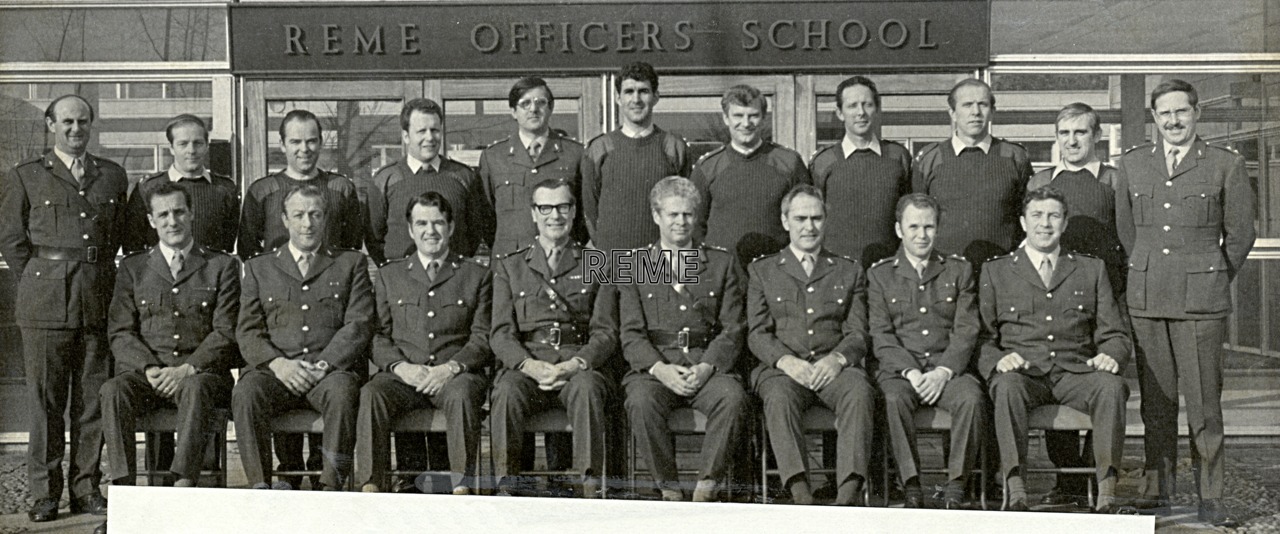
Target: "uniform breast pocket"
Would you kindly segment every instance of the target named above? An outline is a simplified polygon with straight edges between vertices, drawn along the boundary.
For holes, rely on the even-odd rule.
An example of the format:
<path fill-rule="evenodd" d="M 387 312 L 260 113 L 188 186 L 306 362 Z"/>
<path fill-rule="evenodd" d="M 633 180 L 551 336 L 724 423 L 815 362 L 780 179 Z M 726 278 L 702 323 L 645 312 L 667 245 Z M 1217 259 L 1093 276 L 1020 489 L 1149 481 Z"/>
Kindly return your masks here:
<path fill-rule="evenodd" d="M 184 315 L 192 316 L 209 317 L 216 306 L 216 299 L 217 293 L 215 288 L 193 288 L 185 291 L 181 304 Z"/>
<path fill-rule="evenodd" d="M 1153 214 L 1154 205 L 1153 188 L 1152 184 L 1132 184 L 1129 186 L 1130 194 L 1130 200 L 1134 218 L 1136 223 L 1150 223 L 1149 219 Z"/>
<path fill-rule="evenodd" d="M 339 328 L 344 324 L 345 306 L 347 301 L 345 292 L 342 287 L 329 287 L 326 292 L 321 295 L 317 304 L 322 315 L 320 319 L 335 328 Z"/>
<path fill-rule="evenodd" d="M 59 195 L 51 195 L 42 199 L 38 197 L 31 199 L 31 204 L 29 225 L 33 227 L 57 229 L 60 234 L 70 232 L 79 233 L 79 227 L 69 229 L 68 225 L 74 223 L 74 220 L 68 218 L 69 210 L 66 197 Z"/>
<path fill-rule="evenodd" d="M 944 317 L 953 317 L 955 312 L 958 298 L 958 286 L 953 282 L 944 282 L 939 284 L 935 284 L 932 296 L 933 302 L 931 306 L 936 313 L 940 314 Z"/>
<path fill-rule="evenodd" d="M 93 215 L 96 220 L 105 221 L 111 221 L 115 220 L 116 214 L 116 210 L 120 208 L 115 198 L 98 195 L 91 195 L 90 200 L 95 205 L 95 212 Z"/>
<path fill-rule="evenodd" d="M 556 301 L 542 289 L 521 291 L 514 296 L 515 308 L 518 314 L 517 320 L 530 320 L 533 318 L 546 316 L 548 312 L 556 307 Z"/>
<path fill-rule="evenodd" d="M 1067 303 L 1069 307 L 1064 311 L 1067 317 L 1082 321 L 1087 321 L 1092 319 L 1096 315 L 1097 305 L 1097 300 L 1096 293 L 1090 289 L 1072 290 Z"/>
<path fill-rule="evenodd" d="M 1029 326 L 1029 322 L 1033 309 L 1030 299 L 1014 297 L 1002 299 L 998 302 L 997 317 L 997 328 L 1001 334 L 1016 334 L 1021 332 Z"/>
<path fill-rule="evenodd" d="M 720 311 L 721 293 L 717 292 L 711 292 L 707 294 L 699 295 L 696 300 L 696 305 L 703 315 L 707 317 L 717 317 Z"/>
<path fill-rule="evenodd" d="M 287 286 L 274 284 L 261 287 L 261 293 L 260 302 L 263 308 L 268 324 L 274 326 L 283 326 L 289 324 L 289 319 L 292 314 L 293 303 L 296 297 Z"/>
<path fill-rule="evenodd" d="M 885 298 L 895 327 L 902 327 L 904 322 L 914 307 L 911 293 L 892 293 L 886 293 Z"/>
<path fill-rule="evenodd" d="M 510 211 L 525 209 L 529 200 L 525 186 L 521 182 L 511 180 L 503 179 L 496 184 L 495 191 L 495 204 L 497 209 Z"/>
<path fill-rule="evenodd" d="M 32 258 L 27 264 L 17 291 L 15 317 L 20 320 L 62 322 L 67 320 L 68 294 L 68 262 Z"/>
<path fill-rule="evenodd" d="M 453 329 L 462 331 L 469 327 L 472 311 L 475 305 L 474 301 L 462 298 L 444 302 L 438 309 L 438 313 L 435 318 L 442 329 Z"/>
<path fill-rule="evenodd" d="M 415 295 L 401 295 L 389 301 L 393 329 L 399 331 L 419 332 L 424 329 L 425 315 L 421 308 L 419 296 Z"/>
<path fill-rule="evenodd" d="M 598 290 L 598 286 L 583 286 L 575 288 L 570 288 L 565 291 L 564 299 L 568 301 L 570 309 L 575 313 L 589 316 L 592 312 L 595 299 Z"/>
<path fill-rule="evenodd" d="M 161 313 L 163 294 L 152 292 L 153 293 L 140 292 L 134 294 L 134 306 L 137 311 L 141 325 L 145 329 L 153 325 L 154 321 Z"/>
<path fill-rule="evenodd" d="M 770 315 L 775 319 L 794 317 L 800 305 L 797 295 L 789 291 L 777 291 L 772 293 L 766 292 Z"/>
<path fill-rule="evenodd" d="M 1181 200 L 1180 223 L 1185 226 L 1198 226 L 1213 225 L 1222 218 L 1221 195 L 1220 188 L 1209 185 L 1189 186 L 1180 191 Z"/>

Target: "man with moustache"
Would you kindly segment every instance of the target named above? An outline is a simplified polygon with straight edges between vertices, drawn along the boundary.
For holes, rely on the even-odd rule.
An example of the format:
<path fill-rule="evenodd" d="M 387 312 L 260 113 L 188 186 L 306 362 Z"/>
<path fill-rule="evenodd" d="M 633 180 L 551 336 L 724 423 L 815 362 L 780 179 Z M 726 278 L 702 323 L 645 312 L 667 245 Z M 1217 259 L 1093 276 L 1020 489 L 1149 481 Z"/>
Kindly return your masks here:
<path fill-rule="evenodd" d="M 934 405 L 948 412 L 951 422 L 947 476 L 942 509 L 962 509 L 965 487 L 979 450 L 981 430 L 986 429 L 988 409 L 981 380 L 970 372 L 980 327 L 975 281 L 971 264 L 960 256 L 939 254 L 933 246 L 940 222 L 940 209 L 934 198 L 916 192 L 900 198 L 896 208 L 896 231 L 902 244 L 894 258 L 885 258 L 868 269 L 868 302 L 870 331 L 879 365 L 877 380 L 885 399 L 890 443 L 904 489 L 906 508 L 924 508 L 926 504 L 918 475 L 919 458 L 913 414 L 922 406 Z"/>
<path fill-rule="evenodd" d="M 660 241 L 636 252 L 648 255 L 653 262 L 665 261 L 663 276 L 651 281 L 643 272 L 632 272 L 630 283 L 615 279 L 618 285 L 622 351 L 631 371 L 624 376 L 625 405 L 640 454 L 645 457 L 664 501 L 681 501 L 685 495 L 677 477 L 674 443 L 666 418 L 676 407 L 689 406 L 706 415 L 706 430 L 693 497 L 694 502 L 708 502 L 717 498 L 718 480 L 727 473 L 729 460 L 744 429 L 749 400 L 735 371 L 744 342 L 745 328 L 741 266 L 729 251 L 693 243 L 702 198 L 696 186 L 686 178 L 668 177 L 658 182 L 649 196 L 653 221 L 660 229 Z"/>
<path fill-rule="evenodd" d="M 1124 448 L 1126 402 L 1130 393 L 1121 373 L 1132 348 L 1121 313 L 1114 300 L 1103 260 L 1061 250 L 1060 239 L 1068 223 L 1069 208 L 1064 196 L 1052 188 L 1045 187 L 1026 193 L 1020 222 L 1027 236 L 1025 245 L 1012 254 L 992 259 L 982 270 L 978 304 L 983 324 L 978 371 L 986 378 L 994 409 L 994 423 L 1007 495 L 1007 510 L 1029 511 L 1024 475 L 1027 451 L 1027 418 L 1030 411 L 1044 404 L 1062 404 L 1090 415 L 1094 437 L 1093 449 L 1099 489 L 1095 513 L 1132 513 L 1131 509 L 1117 505 L 1115 492 Z"/>
<path fill-rule="evenodd" d="M 979 269 L 986 260 L 1012 250 L 1020 238 L 1018 226 L 1020 201 L 1033 172 L 1027 150 L 1019 145 L 991 136 L 990 129 L 995 111 L 995 98 L 987 84 L 977 79 L 964 79 L 952 88 L 947 99 L 954 134 L 949 141 L 929 145 L 917 156 L 912 173 L 912 192 L 928 194 L 938 201 L 949 222 L 937 235 L 936 248 L 942 252 L 962 255 Z"/>
<path fill-rule="evenodd" d="M 87 153 L 95 112 L 86 100 L 73 94 L 54 98 L 45 111 L 45 123 L 55 142 L 53 150 L 19 163 L 0 183 L 0 253 L 17 279 L 14 315 L 21 337 L 31 421 L 27 457 L 28 488 L 34 502 L 27 515 L 33 523 L 56 520 L 63 487 L 64 413 L 69 413 L 72 460 L 67 473 L 72 513 L 106 514 L 107 502 L 98 489 L 103 438 L 98 390 L 111 375 L 113 363 L 106 334 L 106 317 L 116 270 L 114 260 L 123 229 L 128 180 L 125 170 L 114 162 Z"/>
<path fill-rule="evenodd" d="M 569 183 L 555 179 L 541 182 L 533 188 L 530 211 L 539 231 L 535 244 L 494 263 L 494 305 L 491 344 L 500 364 L 491 399 L 495 471 L 500 493 L 512 494 L 519 491 L 520 462 L 526 419 L 550 408 L 565 407 L 573 428 L 573 469 L 580 474 L 580 497 L 599 498 L 607 429 L 606 408 L 616 389 L 608 373 L 618 346 L 616 289 L 585 277 L 582 246 L 569 239 L 576 205 Z"/>
<path fill-rule="evenodd" d="M 830 231 L 825 233 L 824 246 L 836 254 L 859 259 L 864 266 L 894 254 L 897 238 L 894 234 L 894 207 L 899 198 L 911 190 L 911 154 L 903 145 L 878 138 L 881 98 L 874 81 L 861 76 L 854 76 L 841 82 L 836 89 L 836 116 L 843 122 L 845 134 L 841 142 L 819 150 L 812 157 L 809 169 L 813 182 L 824 194 L 830 204 L 841 208 L 830 213 L 826 222 Z"/>
<path fill-rule="evenodd" d="M 291 409 L 310 408 L 320 412 L 323 419 L 323 470 L 317 486 L 331 492 L 345 486 L 356 437 L 356 425 L 361 382 L 367 371 L 368 346 L 373 333 L 375 306 L 365 256 L 357 251 L 338 249 L 326 245 L 326 192 L 318 186 L 307 184 L 284 195 L 280 218 L 289 235 L 289 242 L 272 252 L 264 253 L 245 262 L 237 340 L 247 365 L 232 392 L 232 407 L 244 471 L 251 489 L 268 489 L 271 476 L 271 417 Z M 293 483 L 279 480 L 274 488 L 293 489 Z"/>
<path fill-rule="evenodd" d="M 488 385 L 485 372 L 491 361 L 488 341 L 492 284 L 489 270 L 475 261 L 464 258 L 451 248 L 451 237 L 457 232 L 452 207 L 443 194 L 429 190 L 411 200 L 405 207 L 405 220 L 417 252 L 406 258 L 391 261 L 378 270 L 377 289 L 378 328 L 373 340 L 373 361 L 380 370 L 361 389 L 357 427 L 356 478 L 363 492 L 378 492 L 389 487 L 384 477 L 390 462 L 390 425 L 399 414 L 418 408 L 435 408 L 443 411 L 447 422 L 446 439 L 454 495 L 466 495 L 475 491 L 482 410 Z"/>
<path fill-rule="evenodd" d="M 1227 317 L 1231 311 L 1230 283 L 1243 266 L 1255 241 L 1255 194 L 1242 156 L 1228 149 L 1208 145 L 1196 133 L 1200 110 L 1196 89 L 1185 81 L 1173 79 L 1160 83 L 1151 93 L 1152 114 L 1161 139 L 1129 150 L 1120 160 L 1115 199 L 1119 236 L 1129 255 L 1127 301 L 1138 346 L 1138 369 L 1145 431 L 1146 483 L 1142 505 L 1167 514 L 1175 486 L 1179 392 L 1186 399 L 1192 466 L 1200 499 L 1199 519 L 1217 526 L 1234 527 L 1239 521 L 1222 503 L 1225 472 L 1222 416 L 1223 346 L 1227 332 Z"/>
<path fill-rule="evenodd" d="M 659 77 L 649 63 L 635 62 L 623 66 L 615 78 L 615 92 L 618 103 L 620 128 L 596 137 L 587 146 L 588 165 L 584 168 L 582 204 L 587 226 L 594 246 L 604 251 L 640 248 L 658 240 L 658 231 L 649 222 L 650 215 L 647 209 L 647 196 L 655 183 L 664 177 L 674 175 L 689 176 L 691 164 L 684 139 L 653 124 L 653 111 L 659 100 Z"/>
<path fill-rule="evenodd" d="M 764 139 L 764 122 L 768 109 L 766 98 L 757 88 L 739 84 L 726 91 L 721 99 L 722 119 L 729 133 L 730 143 L 708 153 L 698 160 L 690 177 L 700 190 L 702 198 L 698 220 L 700 233 L 707 244 L 734 252 L 744 266 L 756 257 L 776 252 L 786 245 L 787 233 L 781 226 L 780 201 L 785 194 L 798 184 L 812 182 L 800 154 Z"/>
<path fill-rule="evenodd" d="M 821 191 L 808 184 L 795 187 L 783 197 L 781 208 L 782 225 L 790 235 L 790 245 L 780 252 L 755 260 L 749 267 L 748 307 L 749 347 L 761 363 L 752 373 L 752 384 L 763 402 L 766 427 L 784 484 L 789 488 L 794 504 L 813 504 L 805 458 L 808 442 L 801 423 L 806 410 L 817 403 L 831 409 L 836 414 L 837 454 L 836 461 L 837 505 L 864 505 L 862 488 L 868 475 L 874 424 L 875 395 L 863 363 L 867 352 L 866 285 L 859 262 L 833 254 L 823 247 L 826 209 Z"/>

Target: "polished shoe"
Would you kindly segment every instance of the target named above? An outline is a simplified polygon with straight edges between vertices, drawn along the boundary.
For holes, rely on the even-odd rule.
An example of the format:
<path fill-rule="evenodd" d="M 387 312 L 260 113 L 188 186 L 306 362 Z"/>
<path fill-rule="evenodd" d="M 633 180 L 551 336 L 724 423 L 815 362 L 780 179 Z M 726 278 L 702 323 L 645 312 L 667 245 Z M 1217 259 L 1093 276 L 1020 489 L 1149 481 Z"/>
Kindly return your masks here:
<path fill-rule="evenodd" d="M 1202 500 L 1199 509 L 1198 516 L 1201 521 L 1216 527 L 1231 528 L 1236 528 L 1239 524 L 1238 520 L 1220 501 L 1214 500 Z"/>
<path fill-rule="evenodd" d="M 104 521 L 93 529 L 93 534 L 107 534 L 108 530 L 106 521 Z"/>
<path fill-rule="evenodd" d="M 108 506 L 107 500 L 101 493 L 93 493 L 73 499 L 70 506 L 71 513 L 88 513 L 94 515 L 106 515 Z"/>
<path fill-rule="evenodd" d="M 1088 496 L 1071 494 L 1055 487 L 1042 497 L 1040 501 L 1040 505 L 1059 506 L 1068 505 L 1080 507 L 1084 507 L 1088 506 Z"/>
<path fill-rule="evenodd" d="M 186 488 L 197 487 L 197 484 L 195 480 L 187 478 L 181 478 L 174 482 L 174 487 L 181 488 Z"/>
<path fill-rule="evenodd" d="M 681 489 L 662 489 L 661 492 L 662 500 L 675 502 L 684 501 L 684 495 Z"/>
<path fill-rule="evenodd" d="M 913 491 L 909 489 L 905 492 L 904 503 L 904 508 L 913 509 L 917 509 L 926 508 L 924 496 L 920 491 Z"/>
<path fill-rule="evenodd" d="M 1137 509 L 1131 506 L 1124 506 L 1114 503 L 1110 503 L 1099 506 L 1092 512 L 1096 514 L 1111 515 L 1137 515 L 1138 513 Z"/>
<path fill-rule="evenodd" d="M 1026 512 L 1031 510 L 1025 501 L 1025 500 L 1017 499 L 1009 502 L 1005 511 Z"/>
<path fill-rule="evenodd" d="M 452 495 L 459 496 L 471 495 L 472 493 L 471 488 L 465 485 L 458 485 L 453 488 L 451 492 Z"/>
<path fill-rule="evenodd" d="M 692 499 L 693 502 L 714 502 L 717 495 L 717 481 L 709 479 L 704 479 L 697 482 Z"/>
<path fill-rule="evenodd" d="M 271 489 L 276 490 L 294 490 L 296 487 L 289 482 L 285 480 L 277 480 L 271 485 Z"/>
<path fill-rule="evenodd" d="M 360 491 L 363 493 L 380 493 L 381 491 L 377 484 L 370 483 L 366 483 L 361 486 Z"/>
<path fill-rule="evenodd" d="M 943 509 L 950 510 L 964 510 L 968 509 L 962 500 L 955 498 L 948 498 L 944 500 Z"/>
<path fill-rule="evenodd" d="M 28 513 L 29 520 L 32 522 L 44 522 L 56 520 L 58 516 L 58 500 L 53 498 L 43 498 L 35 501 Z"/>
<path fill-rule="evenodd" d="M 273 488 L 267 483 L 265 482 L 259 482 L 252 485 L 251 489 L 256 490 L 269 490 Z"/>
<path fill-rule="evenodd" d="M 1141 513 L 1146 515 L 1169 516 L 1172 512 L 1172 501 L 1166 497 L 1141 497 L 1133 500 L 1131 505 Z"/>

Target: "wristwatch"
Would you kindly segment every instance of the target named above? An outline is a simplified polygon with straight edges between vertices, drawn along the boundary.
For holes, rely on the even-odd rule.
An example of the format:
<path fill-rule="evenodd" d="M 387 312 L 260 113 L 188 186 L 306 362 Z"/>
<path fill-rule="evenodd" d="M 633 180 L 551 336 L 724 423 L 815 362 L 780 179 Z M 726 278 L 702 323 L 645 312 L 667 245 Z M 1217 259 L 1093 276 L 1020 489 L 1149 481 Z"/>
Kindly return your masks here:
<path fill-rule="evenodd" d="M 465 367 L 459 362 L 452 360 L 447 363 L 447 364 L 455 376 L 465 371 Z"/>

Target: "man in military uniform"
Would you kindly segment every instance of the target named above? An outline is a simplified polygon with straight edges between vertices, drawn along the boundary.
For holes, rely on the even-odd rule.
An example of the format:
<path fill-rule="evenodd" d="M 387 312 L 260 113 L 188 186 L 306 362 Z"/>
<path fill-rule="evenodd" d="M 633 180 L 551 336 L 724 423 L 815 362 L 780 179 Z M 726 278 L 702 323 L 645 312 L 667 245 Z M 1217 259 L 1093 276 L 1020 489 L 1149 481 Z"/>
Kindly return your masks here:
<path fill-rule="evenodd" d="M 390 487 L 384 477 L 390 461 L 390 425 L 399 414 L 418 408 L 443 409 L 447 423 L 446 439 L 454 494 L 467 495 L 475 488 L 482 407 L 488 387 L 485 370 L 492 360 L 488 342 L 492 286 L 490 270 L 452 250 L 450 243 L 456 227 L 452 207 L 444 195 L 430 190 L 405 205 L 406 222 L 417 251 L 414 255 L 385 264 L 379 271 L 376 293 L 379 325 L 373 340 L 373 360 L 380 370 L 361 390 L 357 434 L 357 480 L 364 492 L 377 492 Z"/>
<path fill-rule="evenodd" d="M 309 408 L 321 412 L 323 419 L 323 471 L 318 484 L 328 491 L 343 487 L 353 451 L 361 381 L 367 370 L 367 349 L 372 336 L 375 307 L 365 256 L 357 251 L 330 248 L 324 243 L 327 209 L 325 192 L 319 186 L 305 185 L 289 192 L 284 198 L 281 220 L 289 233 L 289 241 L 274 252 L 265 253 L 245 263 L 237 339 L 247 366 L 232 393 L 232 406 L 245 474 L 251 487 L 266 489 L 271 475 L 269 419 L 283 411 Z M 276 486 L 290 488 L 291 484 L 283 481 Z"/>
<path fill-rule="evenodd" d="M 667 415 L 677 407 L 690 406 L 707 416 L 706 431 L 693 500 L 700 503 L 716 498 L 718 480 L 727 473 L 728 464 L 745 425 L 749 400 L 734 369 L 745 342 L 744 297 L 741 267 L 736 258 L 726 250 L 693 243 L 702 195 L 689 179 L 668 176 L 656 184 L 649 198 L 653 220 L 660 228 L 660 241 L 636 252 L 632 266 L 644 265 L 639 255 L 646 255 L 650 264 L 661 265 L 664 275 L 652 280 L 643 270 L 633 271 L 619 267 L 614 282 L 618 284 L 623 356 L 631 368 L 622 381 L 626 392 L 625 405 L 640 453 L 646 458 L 664 500 L 683 500 L 683 492 L 678 482 L 673 438 L 667 425 Z M 630 282 L 621 278 L 624 273 L 630 273 Z"/>
<path fill-rule="evenodd" d="M 906 508 L 926 507 L 919 479 L 914 413 L 922 406 L 933 405 L 947 411 L 951 418 L 950 444 L 943 509 L 962 509 L 965 485 L 979 451 L 981 430 L 986 428 L 988 408 L 980 379 L 970 372 L 980 327 L 977 304 L 977 293 L 971 264 L 958 255 L 944 256 L 933 247 L 940 220 L 940 209 L 934 198 L 916 192 L 900 199 L 896 208 L 896 232 L 902 241 L 896 256 L 882 260 L 868 269 L 868 304 L 870 332 L 879 366 L 877 379 L 884 394 L 890 442 L 903 486 Z"/>
<path fill-rule="evenodd" d="M 647 208 L 647 196 L 656 182 L 670 175 L 689 176 L 691 165 L 686 144 L 682 138 L 655 125 L 652 112 L 659 101 L 659 79 L 652 66 L 644 61 L 624 65 L 614 79 L 620 127 L 616 130 L 597 136 L 587 146 L 588 165 L 584 167 L 582 204 L 587 225 L 596 248 L 606 251 L 617 249 L 636 249 L 658 240 L 658 230 L 649 224 L 650 214 Z"/>
<path fill-rule="evenodd" d="M 1151 94 L 1152 112 L 1161 140 L 1129 150 L 1120 160 L 1116 196 L 1117 221 L 1120 237 L 1129 255 L 1127 301 L 1138 346 L 1138 367 L 1144 425 L 1147 480 L 1145 505 L 1167 510 L 1175 488 L 1179 386 L 1186 403 L 1192 446 L 1192 463 L 1200 498 L 1199 519 L 1220 526 L 1234 526 L 1238 521 L 1221 503 L 1224 482 L 1223 423 L 1221 407 L 1223 346 L 1227 331 L 1226 318 L 1231 311 L 1230 284 L 1244 264 L 1255 239 L 1255 194 L 1242 156 L 1226 149 L 1208 145 L 1195 133 L 1200 111 L 1195 87 L 1174 78 L 1158 85 Z"/>
<path fill-rule="evenodd" d="M 823 248 L 826 207 L 820 190 L 808 184 L 795 187 L 783 197 L 781 207 L 782 226 L 790 233 L 790 245 L 778 253 L 761 258 L 750 264 L 748 296 L 749 347 L 761 363 L 752 373 L 752 384 L 763 402 L 767 430 L 783 482 L 789 487 L 794 504 L 813 504 L 805 459 L 808 442 L 801 424 L 805 410 L 818 403 L 836 413 L 837 447 L 837 505 L 861 505 L 873 437 L 875 396 L 863 363 L 867 352 L 866 285 L 859 262 L 832 254 Z"/>
<path fill-rule="evenodd" d="M 978 371 L 986 378 L 994 407 L 994 422 L 1010 511 L 1029 510 L 1023 468 L 1027 452 L 1027 415 L 1032 409 L 1045 404 L 1063 404 L 1090 415 L 1094 437 L 1094 455 L 1099 489 L 1096 513 L 1124 513 L 1126 509 L 1116 504 L 1115 491 L 1124 444 L 1125 413 L 1129 387 L 1120 375 L 1132 348 L 1120 310 L 1116 305 L 1102 260 L 1061 250 L 1060 240 L 1068 219 L 1068 203 L 1058 191 L 1047 187 L 1026 193 L 1021 224 L 1027 235 L 1026 244 L 1015 253 L 993 259 L 982 270 L 979 297 L 983 326 Z"/>
<path fill-rule="evenodd" d="M 157 233 L 149 226 L 150 207 L 146 203 L 147 193 L 162 184 L 171 183 L 187 191 L 192 197 L 191 229 L 194 239 L 203 247 L 231 254 L 235 244 L 239 217 L 240 199 L 239 186 L 229 177 L 208 170 L 209 138 L 208 130 L 203 120 L 193 115 L 183 114 L 170 120 L 165 131 L 174 160 L 170 168 L 140 181 L 131 194 L 126 208 L 127 230 L 123 238 L 123 246 L 126 252 L 139 252 L 158 243 Z"/>
<path fill-rule="evenodd" d="M 529 218 L 526 206 L 532 187 L 545 179 L 559 178 L 571 183 L 575 196 L 579 196 L 584 168 L 589 162 L 584 156 L 584 149 L 581 144 L 560 134 L 549 126 L 555 102 L 554 96 L 544 80 L 537 77 L 527 77 L 516 82 L 509 92 L 508 102 L 517 125 L 517 132 L 485 148 L 480 157 L 479 175 L 489 202 L 495 210 L 497 221 L 492 250 L 494 257 L 501 257 L 529 246 L 537 234 L 535 226 Z M 573 239 L 584 243 L 589 237 L 579 208 L 579 217 L 574 220 Z"/>
<path fill-rule="evenodd" d="M 492 429 L 495 445 L 495 467 L 500 491 L 517 491 L 526 419 L 550 408 L 565 407 L 573 428 L 573 468 L 581 474 L 581 497 L 599 497 L 606 438 L 606 408 L 615 387 L 607 373 L 618 346 L 616 289 L 584 277 L 582 246 L 569 237 L 577 205 L 570 184 L 557 178 L 541 182 L 533 188 L 530 211 L 539 232 L 534 244 L 494 263 L 494 308 L 491 344 L 501 364 L 492 395 Z"/>
<path fill-rule="evenodd" d="M 978 268 L 988 259 L 1011 251 L 1021 238 L 1018 227 L 1020 201 L 1033 172 L 1027 150 L 1019 145 L 991 136 L 990 129 L 995 111 L 995 98 L 987 84 L 978 79 L 965 79 L 955 85 L 947 96 L 953 135 L 949 141 L 929 145 L 917 156 L 912 173 L 913 191 L 930 195 L 938 201 L 949 222 L 937 233 L 936 246 L 941 252 L 961 254 Z"/>
<path fill-rule="evenodd" d="M 0 196 L 0 253 L 17 278 L 15 320 L 21 333 L 31 420 L 27 458 L 29 490 L 34 503 L 27 515 L 33 523 L 56 519 L 63 486 L 64 416 L 70 403 L 71 464 L 68 470 L 72 512 L 106 513 L 107 502 L 98 490 L 103 441 L 98 390 L 111 375 L 113 365 L 106 334 L 106 315 L 115 275 L 114 258 L 119 245 L 128 181 L 123 167 L 87 152 L 94 116 L 92 106 L 79 96 L 67 95 L 54 99 L 45 111 L 45 122 L 56 143 L 53 150 L 19 164 L 4 178 Z"/>
<path fill-rule="evenodd" d="M 175 487 L 196 487 L 211 419 L 225 424 L 225 420 L 214 418 L 214 410 L 229 408 L 233 382 L 230 370 L 241 362 L 235 339 L 240 293 L 240 265 L 233 257 L 204 247 L 193 238 L 191 192 L 175 184 L 163 182 L 147 190 L 150 222 L 160 241 L 148 252 L 128 256 L 121 262 L 109 316 L 109 336 L 120 374 L 105 383 L 100 391 L 110 471 L 108 478 L 113 485 L 133 485 L 136 475 L 135 418 L 164 407 L 177 408 L 177 449 L 170 469 L 177 479 Z"/>
<path fill-rule="evenodd" d="M 729 143 L 704 155 L 695 165 L 690 178 L 699 188 L 703 198 L 699 212 L 700 236 L 709 245 L 727 249 L 735 253 L 743 266 L 763 254 L 772 254 L 786 245 L 787 233 L 781 226 L 780 201 L 797 184 L 812 182 L 800 155 L 794 151 L 764 139 L 764 120 L 768 110 L 767 99 L 758 89 L 747 85 L 738 85 L 727 90 L 721 99 L 722 119 L 730 138 Z"/>

